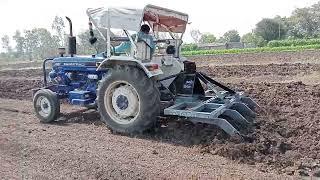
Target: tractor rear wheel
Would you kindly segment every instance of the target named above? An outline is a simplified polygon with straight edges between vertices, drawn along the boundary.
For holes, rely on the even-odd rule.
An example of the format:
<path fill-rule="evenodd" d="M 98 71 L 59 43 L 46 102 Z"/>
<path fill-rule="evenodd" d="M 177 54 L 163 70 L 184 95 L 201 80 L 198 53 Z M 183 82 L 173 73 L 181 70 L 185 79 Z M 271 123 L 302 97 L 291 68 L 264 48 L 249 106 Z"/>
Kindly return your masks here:
<path fill-rule="evenodd" d="M 128 134 L 142 132 L 154 126 L 156 122 L 156 118 L 160 113 L 160 94 L 155 82 L 151 79 L 139 68 L 132 66 L 114 66 L 102 80 L 99 85 L 97 103 L 99 112 L 103 120 L 113 131 Z"/>
<path fill-rule="evenodd" d="M 48 89 L 39 89 L 34 96 L 33 101 L 34 109 L 36 113 L 36 115 L 40 120 L 40 122 L 47 123 L 57 119 L 57 118 L 60 113 L 60 103 L 56 94 L 50 90 Z"/>

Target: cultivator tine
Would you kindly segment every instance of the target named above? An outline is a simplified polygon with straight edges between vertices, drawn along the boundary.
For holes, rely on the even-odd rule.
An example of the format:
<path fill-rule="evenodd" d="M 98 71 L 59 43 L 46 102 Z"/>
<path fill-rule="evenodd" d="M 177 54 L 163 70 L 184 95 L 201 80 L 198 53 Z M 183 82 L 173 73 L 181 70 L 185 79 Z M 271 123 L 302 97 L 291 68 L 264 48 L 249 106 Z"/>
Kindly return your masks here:
<path fill-rule="evenodd" d="M 251 110 L 255 110 L 256 107 L 260 108 L 260 107 L 255 101 L 248 97 L 241 97 L 241 102 L 246 103 L 244 104 L 248 104 L 247 105 Z"/>
<path fill-rule="evenodd" d="M 236 122 L 240 123 L 241 125 L 248 126 L 246 125 L 250 124 L 238 111 L 230 109 L 225 109 L 225 111 L 221 114 L 224 115 L 230 118 Z"/>
<path fill-rule="evenodd" d="M 228 121 L 222 118 L 207 119 L 201 118 L 190 118 L 190 121 L 194 123 L 199 123 L 212 124 L 218 126 L 220 128 L 229 135 L 232 136 L 238 136 L 240 134 L 238 130 L 233 127 Z"/>
<path fill-rule="evenodd" d="M 238 102 L 235 102 L 231 107 L 231 109 L 237 110 L 241 115 L 251 121 L 252 119 L 256 117 L 256 113 L 249 108 L 246 104 Z"/>

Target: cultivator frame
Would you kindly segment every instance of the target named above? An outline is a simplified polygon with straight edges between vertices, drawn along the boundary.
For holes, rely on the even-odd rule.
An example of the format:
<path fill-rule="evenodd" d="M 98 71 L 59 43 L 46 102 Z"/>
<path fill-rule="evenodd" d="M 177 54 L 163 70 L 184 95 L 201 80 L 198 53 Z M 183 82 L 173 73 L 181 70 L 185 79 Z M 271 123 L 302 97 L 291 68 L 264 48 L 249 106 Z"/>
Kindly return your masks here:
<path fill-rule="evenodd" d="M 237 92 L 218 82 L 212 79 L 203 73 L 199 72 L 195 72 L 195 68 L 190 72 L 188 69 L 182 73 L 175 75 L 180 77 L 180 79 L 186 79 L 188 77 L 193 76 L 193 82 L 200 82 L 206 85 L 208 89 L 205 94 L 195 94 L 194 90 L 199 88 L 199 83 L 193 83 L 192 88 L 192 93 L 188 94 L 178 94 L 175 96 L 174 105 L 171 106 L 164 109 L 164 115 L 183 117 L 194 123 L 203 123 L 216 125 L 231 136 L 241 135 L 240 131 L 248 127 L 253 123 L 253 119 L 256 117 L 255 108 L 260 106 L 255 101 L 250 98 L 245 96 L 243 92 Z M 204 95 L 209 94 L 211 95 Z"/>

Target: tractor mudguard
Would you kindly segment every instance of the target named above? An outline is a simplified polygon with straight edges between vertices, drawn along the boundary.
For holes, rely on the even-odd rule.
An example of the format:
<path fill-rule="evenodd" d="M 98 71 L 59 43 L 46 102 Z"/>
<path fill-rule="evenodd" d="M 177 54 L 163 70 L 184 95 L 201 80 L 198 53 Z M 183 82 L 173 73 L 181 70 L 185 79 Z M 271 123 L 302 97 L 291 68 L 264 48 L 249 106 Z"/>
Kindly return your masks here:
<path fill-rule="evenodd" d="M 111 57 L 104 60 L 99 64 L 98 65 L 97 71 L 98 71 L 112 67 L 116 65 L 129 65 L 136 66 L 142 69 L 149 78 L 163 74 L 162 70 L 161 70 L 159 65 L 155 63 L 150 62 L 146 63 L 143 63 L 139 60 L 132 58 L 134 57 L 122 56 L 111 56 Z"/>

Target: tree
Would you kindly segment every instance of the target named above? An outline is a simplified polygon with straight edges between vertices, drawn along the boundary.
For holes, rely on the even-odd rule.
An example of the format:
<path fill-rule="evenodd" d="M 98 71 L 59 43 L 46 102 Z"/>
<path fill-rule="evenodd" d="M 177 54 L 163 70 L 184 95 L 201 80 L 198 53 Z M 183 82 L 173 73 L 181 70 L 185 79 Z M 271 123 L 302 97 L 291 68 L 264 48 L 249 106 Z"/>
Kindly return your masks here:
<path fill-rule="evenodd" d="M 314 38 L 319 37 L 320 33 L 320 13 L 319 15 L 320 7 L 320 2 L 316 4 L 309 8 L 299 8 L 295 10 L 294 11 L 289 19 L 290 23 L 289 35 L 298 38 Z"/>
<path fill-rule="evenodd" d="M 20 57 L 24 55 L 24 47 L 25 39 L 22 35 L 21 37 L 21 32 L 18 30 L 17 30 L 14 35 L 13 37 L 12 37 L 16 44 L 15 48 L 16 50 L 16 57 Z"/>
<path fill-rule="evenodd" d="M 221 43 L 225 43 L 226 41 L 223 36 L 221 37 L 219 37 L 216 41 L 216 42 Z"/>
<path fill-rule="evenodd" d="M 199 43 L 212 43 L 216 41 L 216 38 L 213 34 L 209 33 L 205 33 L 203 34 L 202 34 L 200 38 Z"/>
<path fill-rule="evenodd" d="M 78 47 L 77 50 L 79 54 L 93 54 L 95 53 L 95 49 L 93 45 L 90 44 L 89 39 L 89 30 L 85 30 L 87 31 L 82 32 L 77 35 L 78 39 L 77 43 Z"/>
<path fill-rule="evenodd" d="M 41 28 L 36 28 L 34 33 L 35 33 L 36 36 L 38 36 L 38 45 L 36 49 L 35 50 L 35 56 L 36 54 L 38 59 L 39 58 L 43 59 L 47 57 L 56 55 L 58 47 L 60 47 L 59 42 L 59 37 L 55 35 L 51 35 L 51 34 L 47 29 Z"/>
<path fill-rule="evenodd" d="M 266 41 L 260 36 L 257 35 L 253 33 L 248 33 L 244 35 L 243 35 L 241 39 L 242 42 L 247 44 L 251 44 L 257 47 L 262 47 L 266 45 Z"/>
<path fill-rule="evenodd" d="M 280 24 L 280 34 L 281 32 L 281 28 L 283 29 L 284 33 L 279 35 L 282 37 L 280 38 L 287 38 L 288 34 L 288 33 L 290 26 L 289 18 L 285 17 L 282 17 L 278 15 L 274 17 L 273 20 L 274 20 Z M 279 32 L 279 29 L 278 30 Z"/>
<path fill-rule="evenodd" d="M 42 28 L 35 28 L 31 30 L 26 30 L 25 33 L 24 50 L 28 56 L 29 60 L 36 59 L 42 59 L 49 56 L 53 56 L 58 53 L 56 53 L 59 46 L 59 40 L 58 36 L 52 36 L 50 32 L 46 29 Z"/>
<path fill-rule="evenodd" d="M 195 43 L 199 43 L 200 39 L 202 34 L 201 33 L 198 29 L 194 29 L 190 31 L 190 34 Z"/>
<path fill-rule="evenodd" d="M 95 37 L 99 40 L 93 45 L 92 46 L 89 42 L 89 30 L 85 30 L 87 31 L 82 32 L 77 36 L 79 40 L 78 43 L 78 53 L 85 54 L 94 54 L 98 52 L 105 52 L 107 46 L 105 41 L 98 31 L 96 30 L 94 30 L 94 33 Z"/>
<path fill-rule="evenodd" d="M 59 39 L 59 42 L 60 46 L 64 46 L 65 44 L 65 34 L 66 34 L 64 30 L 65 26 L 64 22 L 62 17 L 56 16 L 55 17 L 53 21 L 51 26 L 52 30 L 54 30 Z"/>
<path fill-rule="evenodd" d="M 228 32 L 224 33 L 223 37 L 222 37 L 225 42 L 240 42 L 240 38 L 241 39 L 239 34 L 237 30 L 229 30 L 231 31 L 226 31 Z"/>
<path fill-rule="evenodd" d="M 269 41 L 277 39 L 281 39 L 281 38 L 285 37 L 286 33 L 284 29 L 284 25 L 280 23 L 273 19 L 265 18 L 256 24 L 256 26 L 255 33 L 260 36 L 264 38 L 265 40 L 269 42 Z"/>
<path fill-rule="evenodd" d="M 8 35 L 4 35 L 1 39 L 2 47 L 4 49 L 8 52 L 6 53 L 11 53 L 12 49 L 10 45 L 10 39 Z"/>

